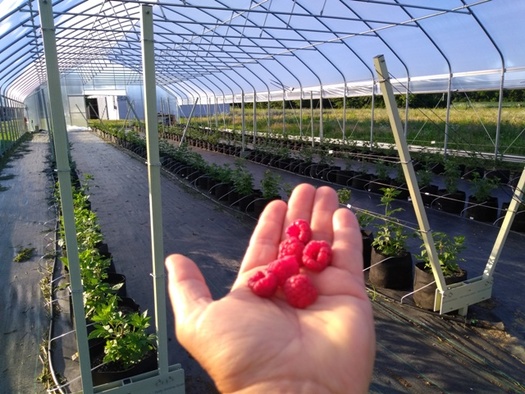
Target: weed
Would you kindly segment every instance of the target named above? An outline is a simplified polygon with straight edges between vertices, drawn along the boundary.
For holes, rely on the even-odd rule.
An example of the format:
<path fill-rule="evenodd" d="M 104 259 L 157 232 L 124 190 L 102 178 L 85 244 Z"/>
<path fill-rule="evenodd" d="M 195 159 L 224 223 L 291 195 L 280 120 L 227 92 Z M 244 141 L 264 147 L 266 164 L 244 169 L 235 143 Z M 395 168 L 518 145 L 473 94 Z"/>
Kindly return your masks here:
<path fill-rule="evenodd" d="M 25 247 L 27 248 L 21 248 L 17 253 L 13 261 L 16 262 L 23 262 L 27 261 L 32 258 L 35 250 L 35 248 Z"/>

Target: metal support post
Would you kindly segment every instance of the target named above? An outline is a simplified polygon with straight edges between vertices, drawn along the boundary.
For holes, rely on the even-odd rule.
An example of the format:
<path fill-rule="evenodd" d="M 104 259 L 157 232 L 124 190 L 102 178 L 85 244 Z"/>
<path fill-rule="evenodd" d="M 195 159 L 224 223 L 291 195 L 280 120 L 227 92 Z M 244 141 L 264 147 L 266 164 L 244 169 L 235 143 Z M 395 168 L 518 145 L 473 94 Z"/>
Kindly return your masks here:
<path fill-rule="evenodd" d="M 246 123 L 245 102 L 245 94 L 243 90 L 241 93 L 241 151 L 244 152 L 246 148 L 246 140 L 245 136 L 246 130 Z"/>
<path fill-rule="evenodd" d="M 186 137 L 187 130 L 188 128 L 194 112 L 199 99 L 198 97 L 197 97 L 194 104 L 192 108 L 189 116 L 187 120 L 186 125 L 183 131 L 179 145 L 179 147 L 183 144 Z"/>
<path fill-rule="evenodd" d="M 150 217 L 151 229 L 152 255 L 153 276 L 154 280 L 155 312 L 158 346 L 158 354 L 160 375 L 168 372 L 167 340 L 166 297 L 165 278 L 163 260 L 164 260 L 163 239 L 162 210 L 160 179 L 160 169 L 161 165 L 159 155 L 158 126 L 156 102 L 156 88 L 154 54 L 153 14 L 151 6 L 142 6 L 141 22 L 142 40 L 142 56 L 145 112 L 147 152 L 147 162 L 149 186 Z"/>
<path fill-rule="evenodd" d="M 440 264 L 424 206 L 418 186 L 416 176 L 411 159 L 410 154 L 397 108 L 395 105 L 395 98 L 384 58 L 382 55 L 374 58 L 374 63 L 379 80 L 380 86 L 385 102 L 401 163 L 421 233 L 430 262 L 438 291 L 444 292 L 446 285 L 442 270 Z"/>
<path fill-rule="evenodd" d="M 93 389 L 87 332 L 82 294 L 83 290 L 81 279 L 74 212 L 68 151 L 68 141 L 60 81 L 53 14 L 52 2 L 48 0 L 39 0 L 39 12 L 42 30 L 49 96 L 54 98 L 51 102 L 51 121 L 53 138 L 59 183 L 59 191 L 64 225 L 66 246 L 68 253 L 69 272 L 75 325 L 83 393 L 92 393 Z"/>
<path fill-rule="evenodd" d="M 495 243 L 488 260 L 487 264 L 483 273 L 483 276 L 487 278 L 491 278 L 495 269 L 495 267 L 502 251 L 507 237 L 520 204 L 523 204 L 523 199 L 525 184 L 525 166 L 517 185 L 505 216 L 496 239 Z"/>
<path fill-rule="evenodd" d="M 313 148 L 315 144 L 314 141 L 315 141 L 314 136 L 314 116 L 313 97 L 313 91 L 311 91 L 310 94 L 310 104 L 311 130 L 311 144 Z"/>

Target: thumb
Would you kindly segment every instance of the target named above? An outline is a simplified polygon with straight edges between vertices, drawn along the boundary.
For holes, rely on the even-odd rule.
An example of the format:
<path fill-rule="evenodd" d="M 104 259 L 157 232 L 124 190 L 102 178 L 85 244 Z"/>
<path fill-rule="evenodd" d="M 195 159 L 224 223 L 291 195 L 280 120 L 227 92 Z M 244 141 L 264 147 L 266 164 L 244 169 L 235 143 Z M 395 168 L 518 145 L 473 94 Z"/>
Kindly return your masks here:
<path fill-rule="evenodd" d="M 182 255 L 175 254 L 167 257 L 165 263 L 168 273 L 168 278 L 169 294 L 175 316 L 176 326 L 181 325 L 193 316 L 197 315 L 212 301 L 211 294 L 203 276 L 196 264 L 190 259 Z"/>

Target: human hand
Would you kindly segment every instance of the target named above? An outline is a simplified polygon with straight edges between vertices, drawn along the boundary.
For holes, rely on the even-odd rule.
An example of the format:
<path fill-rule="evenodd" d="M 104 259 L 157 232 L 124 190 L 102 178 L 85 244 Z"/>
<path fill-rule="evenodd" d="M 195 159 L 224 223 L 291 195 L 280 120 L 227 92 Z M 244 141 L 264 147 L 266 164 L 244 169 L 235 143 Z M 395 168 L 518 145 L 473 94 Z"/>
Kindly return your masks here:
<path fill-rule="evenodd" d="M 222 299 L 214 301 L 200 271 L 191 260 L 181 255 L 170 255 L 166 261 L 169 277 L 169 292 L 175 315 L 177 339 L 207 371 L 220 391 L 224 393 L 244 392 L 249 393 L 364 393 L 368 391 L 375 355 L 375 334 L 372 308 L 365 289 L 362 267 L 362 240 L 359 227 L 354 215 L 346 208 L 339 209 L 337 194 L 329 187 L 315 188 L 304 183 L 294 189 L 288 204 L 279 200 L 271 202 L 262 214 L 252 236 L 237 277 L 230 292 Z M 299 218 L 310 221 L 314 239 L 323 239 L 332 244 L 333 253 L 332 264 L 322 272 L 310 275 L 319 292 L 318 300 L 305 309 L 297 309 L 289 306 L 280 293 L 270 299 L 257 297 L 246 284 L 252 274 L 277 258 L 279 244 L 289 224 Z"/>

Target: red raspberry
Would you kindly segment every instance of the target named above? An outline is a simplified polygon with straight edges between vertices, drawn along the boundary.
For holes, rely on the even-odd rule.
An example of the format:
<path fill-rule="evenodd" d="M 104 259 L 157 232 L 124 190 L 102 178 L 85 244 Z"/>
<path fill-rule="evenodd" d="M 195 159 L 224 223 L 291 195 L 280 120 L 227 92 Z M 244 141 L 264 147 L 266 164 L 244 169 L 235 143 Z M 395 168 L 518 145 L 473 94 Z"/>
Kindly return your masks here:
<path fill-rule="evenodd" d="M 302 264 L 308 269 L 317 272 L 324 270 L 331 262 L 332 256 L 332 249 L 329 243 L 325 241 L 321 240 L 311 240 L 304 248 L 302 258 Z"/>
<path fill-rule="evenodd" d="M 286 239 L 280 243 L 279 248 L 278 258 L 289 256 L 295 256 L 299 262 L 302 258 L 303 250 L 306 245 L 296 237 L 291 237 Z"/>
<path fill-rule="evenodd" d="M 299 273 L 300 263 L 295 256 L 286 256 L 273 261 L 269 264 L 266 271 L 273 273 L 277 278 L 278 285 L 283 285 L 286 280 L 290 277 Z"/>
<path fill-rule="evenodd" d="M 277 289 L 278 285 L 278 279 L 276 275 L 271 272 L 261 271 L 257 271 L 253 276 L 249 278 L 248 282 L 248 286 L 252 291 L 255 294 L 261 297 L 268 298 L 274 295 Z"/>
<path fill-rule="evenodd" d="M 309 224 L 306 220 L 298 219 L 291 223 L 286 230 L 286 235 L 290 237 L 296 237 L 305 244 L 309 242 L 312 236 L 312 232 L 311 228 Z"/>
<path fill-rule="evenodd" d="M 283 292 L 288 303 L 295 308 L 303 309 L 314 303 L 316 301 L 318 294 L 317 290 L 309 277 L 304 274 L 297 274 L 287 279 L 283 286 Z"/>

